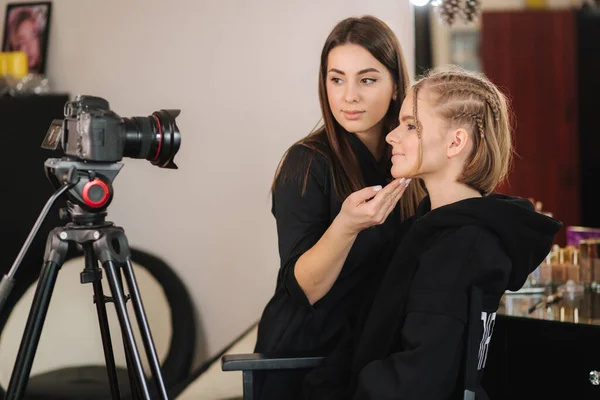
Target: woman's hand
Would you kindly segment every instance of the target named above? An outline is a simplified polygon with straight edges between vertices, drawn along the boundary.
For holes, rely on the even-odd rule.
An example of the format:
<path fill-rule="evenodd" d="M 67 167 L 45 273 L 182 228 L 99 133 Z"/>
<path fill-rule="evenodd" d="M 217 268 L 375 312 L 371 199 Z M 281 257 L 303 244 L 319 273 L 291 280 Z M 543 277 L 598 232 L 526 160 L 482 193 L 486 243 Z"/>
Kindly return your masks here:
<path fill-rule="evenodd" d="M 343 203 L 340 213 L 336 219 L 346 232 L 350 234 L 355 235 L 364 229 L 383 223 L 395 207 L 411 180 L 402 178 L 395 180 L 384 187 L 378 186 L 364 188 L 349 195 Z"/>
<path fill-rule="evenodd" d="M 400 179 L 392 182 L 384 188 L 380 186 L 368 187 L 350 194 L 344 202 L 340 212 L 316 244 L 302 255 L 298 259 L 294 267 L 294 276 L 311 304 L 315 304 L 320 299 L 330 290 L 338 277 L 353 244 L 361 230 L 384 222 L 394 208 L 411 180 Z"/>

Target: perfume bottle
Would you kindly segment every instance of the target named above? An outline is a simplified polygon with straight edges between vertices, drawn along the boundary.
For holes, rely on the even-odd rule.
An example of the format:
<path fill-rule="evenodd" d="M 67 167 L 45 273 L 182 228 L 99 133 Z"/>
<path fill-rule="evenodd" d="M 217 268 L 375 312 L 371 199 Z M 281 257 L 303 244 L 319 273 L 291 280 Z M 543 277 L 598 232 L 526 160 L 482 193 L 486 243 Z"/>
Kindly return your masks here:
<path fill-rule="evenodd" d="M 599 283 L 600 277 L 600 258 L 599 260 L 600 239 L 586 239 L 580 241 L 579 246 L 580 279 L 586 289 L 596 292 L 600 292 L 600 287 Z"/>

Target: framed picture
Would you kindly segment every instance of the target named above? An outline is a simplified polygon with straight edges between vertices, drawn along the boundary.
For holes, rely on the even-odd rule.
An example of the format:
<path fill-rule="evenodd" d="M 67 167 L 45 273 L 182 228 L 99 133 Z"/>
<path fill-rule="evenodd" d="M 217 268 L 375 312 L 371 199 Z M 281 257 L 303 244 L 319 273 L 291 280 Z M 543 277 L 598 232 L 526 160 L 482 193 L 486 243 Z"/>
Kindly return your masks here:
<path fill-rule="evenodd" d="M 30 73 L 45 74 L 49 31 L 52 2 L 10 3 L 7 5 L 2 50 L 4 52 L 23 51 L 27 54 Z"/>
<path fill-rule="evenodd" d="M 480 46 L 481 18 L 472 23 L 466 23 L 461 20 L 449 27 L 439 22 L 439 17 L 436 12 L 430 11 L 430 18 L 431 40 L 432 50 L 433 66 L 437 67 L 452 64 L 457 65 L 467 70 L 477 72 L 481 72 L 482 68 L 480 56 Z"/>
<path fill-rule="evenodd" d="M 451 63 L 460 66 L 465 69 L 470 71 L 481 72 L 480 49 L 480 35 L 478 31 L 472 30 L 459 30 L 451 33 L 450 42 L 450 51 Z"/>

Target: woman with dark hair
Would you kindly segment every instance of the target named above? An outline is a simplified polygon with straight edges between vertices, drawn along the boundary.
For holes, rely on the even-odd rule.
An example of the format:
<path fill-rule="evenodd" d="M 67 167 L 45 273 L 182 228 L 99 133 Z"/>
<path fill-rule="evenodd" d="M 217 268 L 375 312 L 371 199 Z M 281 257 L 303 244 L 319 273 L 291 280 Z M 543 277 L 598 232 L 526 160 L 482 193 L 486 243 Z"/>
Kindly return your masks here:
<path fill-rule="evenodd" d="M 310 353 L 316 355 L 327 355 L 339 339 L 347 320 L 358 307 L 370 282 L 380 266 L 386 265 L 385 249 L 397 232 L 402 220 L 414 214 L 416 206 L 424 194 L 418 183 L 400 178 L 394 180 L 391 175 L 391 149 L 384 136 L 398 125 L 398 114 L 405 95 L 408 78 L 401 47 L 392 30 L 383 21 L 371 16 L 348 18 L 338 23 L 329 35 L 322 50 L 319 74 L 319 96 L 324 125 L 290 147 L 280 163 L 272 187 L 272 213 L 276 219 L 281 263 L 274 295 L 265 308 L 258 329 L 257 352 Z M 299 399 L 304 371 L 276 371 L 256 374 L 255 395 L 257 399 Z"/>

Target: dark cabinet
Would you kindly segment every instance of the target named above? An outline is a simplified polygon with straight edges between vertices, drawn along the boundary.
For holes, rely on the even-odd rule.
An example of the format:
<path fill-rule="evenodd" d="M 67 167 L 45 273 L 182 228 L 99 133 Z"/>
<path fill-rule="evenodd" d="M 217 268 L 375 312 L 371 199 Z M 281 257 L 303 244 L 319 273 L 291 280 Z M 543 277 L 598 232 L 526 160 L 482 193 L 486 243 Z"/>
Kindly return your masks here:
<path fill-rule="evenodd" d="M 600 109 L 600 9 L 588 9 L 577 14 L 577 71 L 578 105 L 580 152 L 580 172 L 581 216 L 582 224 L 586 226 L 600 227 L 600 208 L 598 204 L 600 189 L 598 183 L 600 175 Z"/>
<path fill-rule="evenodd" d="M 62 118 L 64 105 L 69 99 L 68 95 L 56 95 L 9 97 L 0 98 L 0 181 L 2 188 L 0 199 L 0 272 L 3 276 L 8 272 L 47 200 L 53 194 L 54 190 L 44 173 L 44 162 L 49 158 L 62 156 L 62 152 L 44 150 L 40 146 L 52 120 Z M 37 279 L 42 265 L 46 238 L 50 230 L 65 223 L 60 221 L 58 213 L 59 206 L 65 206 L 63 201 L 53 207 L 39 231 L 20 267 L 16 276 L 16 285 L 11 293 L 6 309 L 10 308 L 32 282 Z M 3 325 L 7 314 L 5 309 L 0 318 L 0 329 Z"/>

